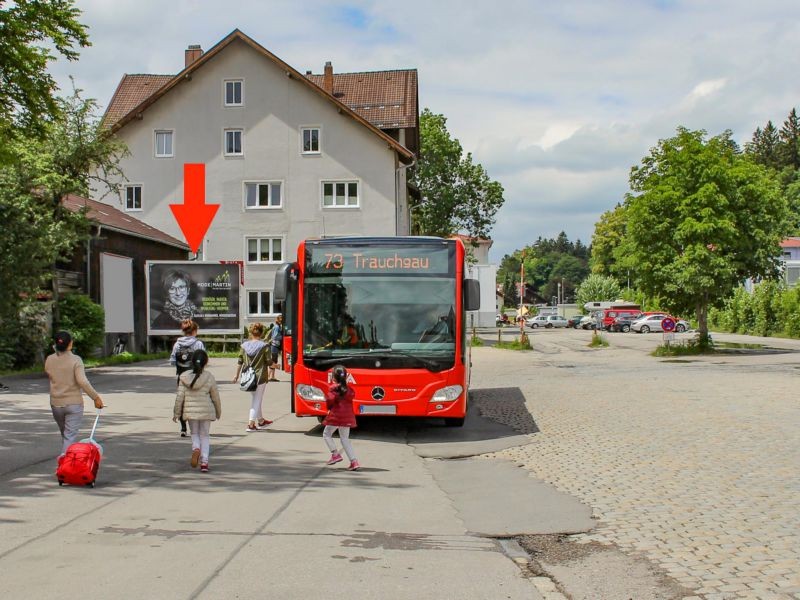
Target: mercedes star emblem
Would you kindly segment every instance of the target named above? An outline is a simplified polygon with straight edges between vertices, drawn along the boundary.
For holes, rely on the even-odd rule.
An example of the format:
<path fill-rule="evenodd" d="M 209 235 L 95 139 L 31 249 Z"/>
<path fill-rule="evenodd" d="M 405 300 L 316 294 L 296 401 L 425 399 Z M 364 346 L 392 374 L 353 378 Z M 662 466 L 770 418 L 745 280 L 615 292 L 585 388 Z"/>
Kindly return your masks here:
<path fill-rule="evenodd" d="M 385 390 L 381 387 L 377 386 L 372 389 L 371 396 L 375 401 L 382 401 L 385 396 Z"/>

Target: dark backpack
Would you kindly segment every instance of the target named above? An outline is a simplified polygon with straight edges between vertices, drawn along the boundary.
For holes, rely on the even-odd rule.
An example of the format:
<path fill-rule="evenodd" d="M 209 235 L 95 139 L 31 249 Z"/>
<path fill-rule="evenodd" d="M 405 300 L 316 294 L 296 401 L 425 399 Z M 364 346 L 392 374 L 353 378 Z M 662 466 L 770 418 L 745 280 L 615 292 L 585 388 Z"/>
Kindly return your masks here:
<path fill-rule="evenodd" d="M 176 367 L 178 374 L 192 369 L 192 364 L 193 346 L 185 346 L 179 348 L 176 354 Z"/>

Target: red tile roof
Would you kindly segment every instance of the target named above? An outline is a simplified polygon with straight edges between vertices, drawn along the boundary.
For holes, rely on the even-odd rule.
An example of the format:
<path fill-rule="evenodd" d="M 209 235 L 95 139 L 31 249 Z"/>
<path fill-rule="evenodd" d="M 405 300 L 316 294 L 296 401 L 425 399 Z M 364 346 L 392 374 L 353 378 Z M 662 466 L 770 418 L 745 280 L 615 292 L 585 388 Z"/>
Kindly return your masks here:
<path fill-rule="evenodd" d="M 68 195 L 62 202 L 65 208 L 77 213 L 86 207 L 88 219 L 105 227 L 184 249 L 189 250 L 188 245 L 181 241 L 107 204 L 75 195 Z"/>
<path fill-rule="evenodd" d="M 779 245 L 783 248 L 800 248 L 800 238 L 796 237 L 791 237 L 783 240 Z"/>
<path fill-rule="evenodd" d="M 136 74 L 124 74 L 111 100 L 104 116 L 104 124 L 111 127 L 124 116 L 174 78 L 174 75 Z"/>
<path fill-rule="evenodd" d="M 413 153 L 381 130 L 412 125 L 395 125 L 395 123 L 408 122 L 408 108 L 394 108 L 402 94 L 408 102 L 413 96 L 414 122 L 416 118 L 416 70 L 383 72 L 383 82 L 379 77 L 371 82 L 371 89 L 386 92 L 385 98 L 394 101 L 390 110 L 392 119 L 384 126 L 375 125 L 384 122 L 379 108 L 375 110 L 375 123 L 370 116 L 361 112 L 371 113 L 372 108 L 356 110 L 333 94 L 329 94 L 307 76 L 301 74 L 237 28 L 177 75 L 124 75 L 104 115 L 104 123 L 115 131 L 120 129 L 138 114 L 143 111 L 196 70 L 200 68 L 231 43 L 238 40 L 248 45 L 278 65 L 288 76 L 304 83 L 339 107 L 340 112 L 347 114 L 387 141 L 399 154 L 404 161 L 409 162 L 413 159 Z M 351 98 L 359 98 L 363 101 L 374 97 L 367 94 L 356 95 L 354 86 L 360 84 L 359 77 L 363 80 L 367 74 L 354 73 L 354 78 L 343 83 L 343 94 L 350 93 Z M 414 73 L 403 79 L 405 92 L 401 94 L 396 83 L 387 73 Z M 127 84 L 127 78 L 134 78 Z"/>
<path fill-rule="evenodd" d="M 413 69 L 348 73 L 333 73 L 333 95 L 350 108 L 381 129 L 412 128 L 417 126 L 417 71 Z M 323 74 L 306 74 L 306 77 L 322 89 L 323 86 Z"/>

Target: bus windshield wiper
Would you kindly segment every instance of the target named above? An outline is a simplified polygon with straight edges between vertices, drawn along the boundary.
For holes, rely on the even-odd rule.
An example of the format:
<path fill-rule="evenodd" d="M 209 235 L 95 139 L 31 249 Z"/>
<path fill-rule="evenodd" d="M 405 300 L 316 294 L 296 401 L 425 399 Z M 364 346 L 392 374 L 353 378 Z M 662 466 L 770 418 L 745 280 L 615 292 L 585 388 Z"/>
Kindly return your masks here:
<path fill-rule="evenodd" d="M 318 359 L 314 359 L 316 366 L 321 367 L 339 364 L 344 364 L 356 361 L 369 360 L 384 358 L 401 357 L 413 359 L 430 371 L 437 372 L 442 370 L 442 365 L 435 361 L 424 358 L 408 352 L 389 349 L 380 349 L 382 350 L 371 351 L 366 353 L 356 354 L 333 358 Z M 315 357 L 308 357 L 313 359 Z"/>

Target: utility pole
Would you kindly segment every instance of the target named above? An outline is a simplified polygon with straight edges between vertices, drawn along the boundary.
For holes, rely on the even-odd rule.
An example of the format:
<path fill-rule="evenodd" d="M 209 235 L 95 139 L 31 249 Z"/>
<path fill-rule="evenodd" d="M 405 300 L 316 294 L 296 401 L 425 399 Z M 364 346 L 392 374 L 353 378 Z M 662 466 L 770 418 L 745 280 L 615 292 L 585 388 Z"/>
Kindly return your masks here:
<path fill-rule="evenodd" d="M 524 261 L 525 253 L 523 248 L 521 255 L 520 276 L 520 293 L 519 316 L 520 332 L 524 334 L 524 317 L 523 311 L 524 301 L 524 292 L 525 288 L 524 283 Z"/>

